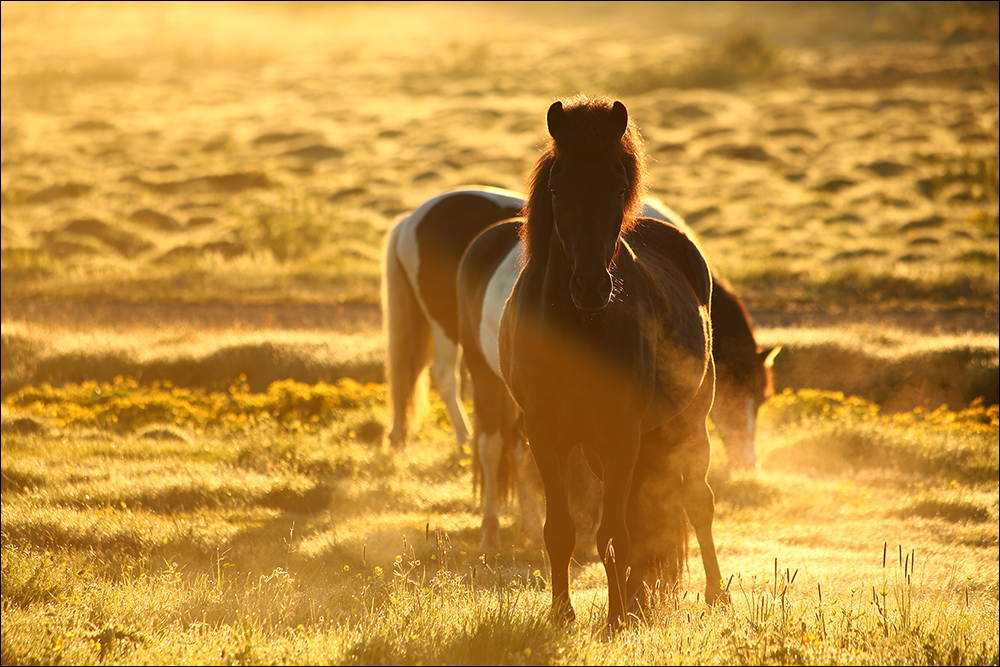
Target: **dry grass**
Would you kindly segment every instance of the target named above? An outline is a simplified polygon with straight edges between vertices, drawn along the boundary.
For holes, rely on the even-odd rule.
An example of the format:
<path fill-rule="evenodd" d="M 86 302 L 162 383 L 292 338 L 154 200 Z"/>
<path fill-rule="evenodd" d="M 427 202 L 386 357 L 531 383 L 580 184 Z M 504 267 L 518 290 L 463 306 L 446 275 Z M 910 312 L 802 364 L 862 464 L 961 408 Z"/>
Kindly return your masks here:
<path fill-rule="evenodd" d="M 374 325 L 353 333 L 318 330 L 206 330 L 185 326 L 138 329 L 131 325 L 121 330 L 92 328 L 85 331 L 11 323 L 3 325 L 3 397 L 29 384 L 96 381 L 110 382 L 119 376 L 139 378 L 144 382 L 168 382 L 181 387 L 225 387 L 243 376 L 254 391 L 262 391 L 273 382 L 288 379 L 303 383 L 334 382 L 346 376 L 362 382 L 384 382 L 384 340 Z M 987 405 L 998 403 L 998 338 L 994 334 L 930 335 L 868 325 L 832 329 L 771 328 L 757 331 L 760 345 L 783 345 L 774 365 L 775 390 L 811 388 L 855 394 L 880 404 L 886 411 L 906 411 L 918 406 L 932 410 L 945 403 L 956 410 L 981 397 Z"/>
<path fill-rule="evenodd" d="M 126 330 L 92 329 L 82 331 L 5 323 L 3 333 L 3 396 L 27 384 L 95 381 L 108 382 L 119 376 L 138 378 L 144 382 L 160 381 L 186 387 L 225 387 L 242 375 L 254 391 L 261 391 L 273 382 L 287 378 L 306 383 L 331 382 L 347 377 L 363 382 L 383 382 L 384 342 L 380 334 L 372 332 L 354 334 L 325 331 L 251 330 L 206 331 L 186 326 L 151 329 L 130 328 Z"/>
<path fill-rule="evenodd" d="M 956 409 L 967 405 L 976 398 L 983 398 L 987 405 L 1000 403 L 997 351 L 1000 341 L 994 334 L 928 335 L 884 326 L 856 325 L 833 329 L 772 328 L 759 333 L 759 342 L 766 346 L 781 344 L 782 350 L 774 361 L 775 390 L 809 388 L 842 392 L 863 397 L 880 405 L 886 411 L 906 411 L 918 406 L 932 410 L 944 404 Z"/>

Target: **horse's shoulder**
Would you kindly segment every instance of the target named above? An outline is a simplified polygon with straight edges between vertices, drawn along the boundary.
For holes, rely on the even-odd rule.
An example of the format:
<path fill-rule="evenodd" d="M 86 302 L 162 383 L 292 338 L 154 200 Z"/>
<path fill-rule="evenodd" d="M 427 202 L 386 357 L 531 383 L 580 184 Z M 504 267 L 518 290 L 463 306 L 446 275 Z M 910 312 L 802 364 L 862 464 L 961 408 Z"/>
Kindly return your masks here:
<path fill-rule="evenodd" d="M 709 305 L 712 292 L 712 275 L 706 259 L 697 243 L 684 230 L 663 221 L 651 218 L 639 218 L 627 238 L 633 249 L 643 254 L 674 265 L 681 271 L 694 290 L 702 305 Z"/>

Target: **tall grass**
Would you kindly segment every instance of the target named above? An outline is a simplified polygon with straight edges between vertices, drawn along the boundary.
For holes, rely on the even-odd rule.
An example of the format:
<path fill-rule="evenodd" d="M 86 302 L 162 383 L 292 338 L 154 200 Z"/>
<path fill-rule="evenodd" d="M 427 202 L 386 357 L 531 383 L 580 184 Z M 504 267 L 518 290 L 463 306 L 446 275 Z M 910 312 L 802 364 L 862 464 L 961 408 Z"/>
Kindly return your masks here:
<path fill-rule="evenodd" d="M 2 652 L 3 664 L 120 663 L 550 664 L 670 662 L 748 664 L 994 664 L 997 659 L 997 408 L 887 416 L 861 399 L 820 392 L 784 394 L 773 399 L 762 423 L 763 470 L 731 476 L 715 470 L 718 541 L 733 603 L 712 609 L 701 602 L 696 567 L 682 588 L 614 638 L 605 633 L 606 590 L 599 562 L 574 564 L 572 584 L 580 618 L 568 629 L 552 622 L 545 555 L 531 550 L 512 519 L 503 520 L 501 554 L 478 554 L 479 520 L 471 499 L 469 457 L 448 444 L 447 421 L 440 401 L 407 450 L 392 455 L 363 433 L 364 424 L 383 419 L 379 392 L 373 405 L 345 404 L 309 429 L 288 429 L 281 415 L 329 401 L 328 387 L 302 385 L 292 401 L 266 403 L 273 419 L 239 428 L 206 426 L 193 416 L 156 427 L 126 420 L 83 420 L 38 433 L 15 422 L 52 411 L 101 414 L 102 404 L 80 405 L 78 387 L 47 388 L 46 401 L 6 402 L 3 433 Z M 227 403 L 208 391 L 193 390 L 172 402 L 179 408 L 195 400 L 224 417 Z M 138 403 L 156 387 L 124 382 L 112 388 L 119 401 Z M 238 387 L 227 400 L 249 405 L 257 400 Z M 849 523 L 827 522 L 831 512 Z"/>

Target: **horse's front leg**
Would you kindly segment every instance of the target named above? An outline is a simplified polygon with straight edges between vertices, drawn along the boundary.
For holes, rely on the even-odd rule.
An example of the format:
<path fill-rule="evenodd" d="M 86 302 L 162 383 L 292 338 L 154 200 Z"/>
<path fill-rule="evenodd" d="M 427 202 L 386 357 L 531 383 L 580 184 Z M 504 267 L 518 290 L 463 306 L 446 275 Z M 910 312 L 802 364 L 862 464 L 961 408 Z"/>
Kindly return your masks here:
<path fill-rule="evenodd" d="M 607 444 L 602 456 L 604 469 L 603 490 L 603 510 L 600 527 L 597 533 L 597 548 L 604 563 L 608 582 L 609 601 L 608 626 L 613 632 L 620 627 L 627 609 L 632 608 L 640 580 L 629 578 L 628 566 L 631 549 L 631 540 L 626 521 L 626 512 L 634 468 L 638 454 L 640 438 L 639 430 L 637 426 L 631 429 L 623 429 L 614 442 Z"/>
<path fill-rule="evenodd" d="M 568 504 L 567 466 L 566 457 L 555 449 L 554 442 L 538 436 L 533 436 L 529 430 L 529 440 L 532 444 L 531 449 L 543 482 L 546 500 L 546 515 L 544 527 L 544 539 L 550 562 L 553 609 L 553 614 L 558 621 L 566 623 L 574 621 L 575 615 L 569 593 L 569 567 L 575 544 L 575 527 Z"/>

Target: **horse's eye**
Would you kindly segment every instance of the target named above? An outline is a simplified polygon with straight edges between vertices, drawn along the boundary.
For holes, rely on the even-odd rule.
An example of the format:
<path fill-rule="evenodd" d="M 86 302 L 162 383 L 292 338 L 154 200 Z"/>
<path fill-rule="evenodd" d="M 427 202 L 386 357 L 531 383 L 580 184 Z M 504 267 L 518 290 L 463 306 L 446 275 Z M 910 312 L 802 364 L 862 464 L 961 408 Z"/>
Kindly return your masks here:
<path fill-rule="evenodd" d="M 618 195 L 621 199 L 625 197 L 627 192 L 627 188 L 626 187 L 622 187 Z"/>
<path fill-rule="evenodd" d="M 554 188 L 550 188 L 550 195 L 553 197 L 557 197 L 558 195 L 558 193 L 556 189 Z"/>

